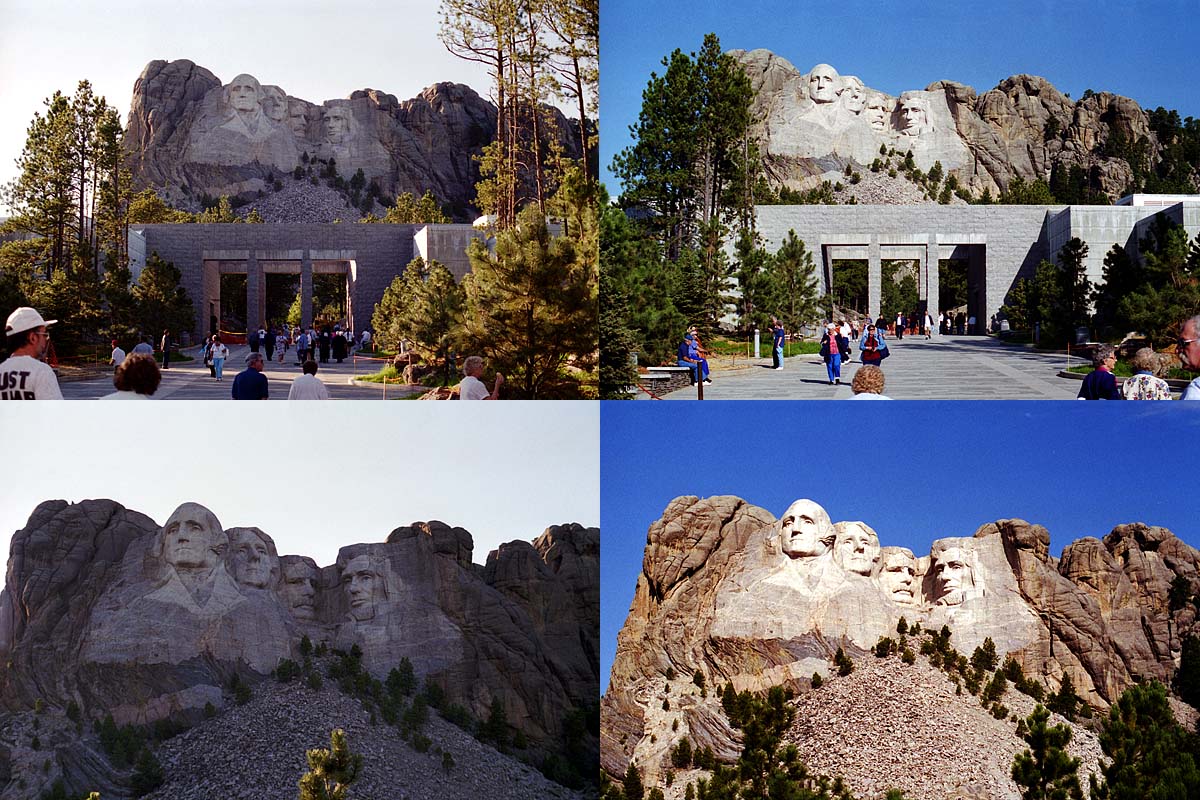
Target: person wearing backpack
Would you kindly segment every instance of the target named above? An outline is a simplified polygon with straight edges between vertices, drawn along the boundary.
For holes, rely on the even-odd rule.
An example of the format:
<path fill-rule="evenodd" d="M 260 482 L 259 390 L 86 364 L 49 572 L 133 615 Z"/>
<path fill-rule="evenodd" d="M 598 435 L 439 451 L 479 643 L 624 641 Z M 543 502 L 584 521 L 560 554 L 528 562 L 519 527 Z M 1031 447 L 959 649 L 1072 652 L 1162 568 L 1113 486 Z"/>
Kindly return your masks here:
<path fill-rule="evenodd" d="M 881 366 L 881 361 L 889 355 L 886 342 L 880 330 L 876 325 L 872 324 L 867 326 L 859 343 L 861 363 L 876 366 Z"/>

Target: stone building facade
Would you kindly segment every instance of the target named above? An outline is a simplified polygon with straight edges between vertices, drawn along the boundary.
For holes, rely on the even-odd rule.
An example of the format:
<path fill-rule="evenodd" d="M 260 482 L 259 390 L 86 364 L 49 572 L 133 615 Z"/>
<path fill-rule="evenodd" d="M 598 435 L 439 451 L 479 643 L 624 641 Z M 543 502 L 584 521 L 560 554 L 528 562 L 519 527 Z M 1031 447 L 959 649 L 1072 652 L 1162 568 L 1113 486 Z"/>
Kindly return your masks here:
<path fill-rule="evenodd" d="M 1111 206 L 1027 206 L 973 205 L 965 206 L 839 205 L 759 206 L 756 210 L 758 229 L 769 251 L 775 252 L 792 229 L 812 253 L 820 271 L 820 290 L 827 293 L 837 280 L 836 260 L 859 259 L 868 261 L 868 307 L 872 318 L 880 316 L 882 267 L 883 260 L 916 260 L 921 311 L 928 310 L 937 318 L 938 277 L 938 259 L 957 259 L 967 261 L 967 314 L 979 320 L 978 334 L 1003 304 L 1017 278 L 1031 278 L 1041 259 L 1054 261 L 1063 245 L 1076 236 L 1088 244 L 1087 275 L 1094 282 L 1103 282 L 1103 258 L 1115 243 L 1137 257 L 1139 239 L 1144 238 L 1157 213 L 1183 226 L 1191 239 L 1200 234 L 1200 196 L 1132 195 Z"/>
<path fill-rule="evenodd" d="M 348 326 L 355 331 L 368 327 L 373 309 L 391 283 L 416 256 L 440 262 L 460 281 L 470 269 L 466 251 L 472 238 L 485 238 L 485 233 L 466 224 L 155 224 L 134 226 L 129 233 L 130 266 L 135 278 L 153 253 L 174 264 L 182 274 L 181 284 L 192 300 L 196 313 L 194 333 L 209 332 L 212 318 L 220 316 L 220 275 L 231 274 L 246 275 L 247 330 L 266 324 L 266 276 L 273 274 L 299 275 L 302 319 L 307 326 L 313 319 L 312 294 L 314 274 L 336 274 L 346 276 Z"/>

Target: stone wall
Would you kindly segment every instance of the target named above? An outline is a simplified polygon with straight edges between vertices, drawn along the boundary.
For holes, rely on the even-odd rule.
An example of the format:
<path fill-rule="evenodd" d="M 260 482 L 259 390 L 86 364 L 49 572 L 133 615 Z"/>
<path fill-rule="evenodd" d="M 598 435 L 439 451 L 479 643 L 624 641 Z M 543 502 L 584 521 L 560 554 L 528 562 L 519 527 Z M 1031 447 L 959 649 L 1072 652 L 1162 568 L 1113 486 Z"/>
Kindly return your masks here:
<path fill-rule="evenodd" d="M 372 310 L 394 278 L 403 273 L 404 268 L 417 254 L 443 262 L 459 279 L 470 270 L 465 255 L 466 242 L 479 234 L 470 225 L 456 224 L 422 226 L 381 224 L 274 224 L 270 225 L 232 224 L 159 224 L 139 226 L 130 232 L 131 252 L 139 254 L 137 273 L 148 254 L 156 253 L 180 269 L 183 285 L 196 309 L 195 331 L 208 331 L 209 302 L 216 299 L 212 275 L 215 261 L 245 261 L 250 275 L 247 288 L 247 324 L 252 327 L 262 323 L 262 274 L 288 269 L 287 262 L 299 262 L 291 269 L 300 274 L 310 294 L 312 272 L 346 271 L 355 330 L 369 326 Z M 305 302 L 305 323 L 311 321 L 311 302 Z M 333 262 L 341 262 L 345 266 L 334 268 Z"/>

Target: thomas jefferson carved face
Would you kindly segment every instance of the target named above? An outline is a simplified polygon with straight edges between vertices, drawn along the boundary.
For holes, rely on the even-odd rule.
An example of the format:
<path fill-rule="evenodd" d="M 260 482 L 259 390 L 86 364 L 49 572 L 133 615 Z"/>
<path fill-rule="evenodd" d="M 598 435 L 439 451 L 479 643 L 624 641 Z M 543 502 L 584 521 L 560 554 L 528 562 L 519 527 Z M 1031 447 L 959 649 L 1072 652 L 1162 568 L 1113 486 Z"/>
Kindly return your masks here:
<path fill-rule="evenodd" d="M 843 81 L 843 88 L 841 94 L 842 103 L 847 110 L 854 114 L 859 114 L 864 110 L 866 99 L 866 94 L 863 82 L 855 76 L 844 76 Z"/>
<path fill-rule="evenodd" d="M 975 588 L 973 571 L 963 550 L 957 547 L 949 547 L 934 554 L 935 602 L 940 605 L 957 605 L 964 602 L 967 591 Z"/>
<path fill-rule="evenodd" d="M 834 548 L 834 559 L 845 570 L 862 575 L 870 575 L 880 552 L 878 537 L 860 522 L 848 522 L 838 524 Z"/>
<path fill-rule="evenodd" d="M 836 99 L 839 87 L 838 73 L 833 67 L 827 64 L 817 64 L 809 74 L 809 95 L 814 103 L 829 103 Z"/>
<path fill-rule="evenodd" d="M 277 123 L 282 122 L 288 115 L 288 103 L 286 95 L 278 86 L 263 87 L 263 99 L 262 103 L 264 112 L 268 118 Z"/>
<path fill-rule="evenodd" d="M 903 549 L 896 549 L 882 555 L 882 566 L 878 577 L 885 594 L 894 602 L 901 605 L 913 605 L 915 600 L 914 584 L 915 580 L 915 558 L 911 552 Z"/>
<path fill-rule="evenodd" d="M 332 143 L 340 143 L 348 136 L 350 129 L 350 112 L 346 107 L 336 106 L 326 110 L 323 125 L 326 140 Z"/>
<path fill-rule="evenodd" d="M 252 530 L 242 529 L 234 531 L 230 537 L 232 550 L 231 557 L 231 566 L 236 581 L 241 584 L 257 588 L 266 588 L 273 584 L 276 573 L 277 558 L 265 539 Z"/>
<path fill-rule="evenodd" d="M 227 545 L 227 538 L 213 514 L 207 509 L 195 503 L 185 503 L 177 508 L 163 528 L 162 541 L 162 555 L 164 560 L 173 567 L 185 569 L 204 569 L 213 567 L 218 563 Z"/>
<path fill-rule="evenodd" d="M 375 615 L 377 604 L 387 599 L 387 594 L 384 575 L 369 556 L 362 555 L 349 560 L 342 571 L 350 606 L 350 615 L 357 621 L 371 620 Z"/>
<path fill-rule="evenodd" d="M 902 134 L 909 136 L 915 136 L 919 135 L 928 129 L 928 106 L 925 100 L 917 96 L 910 96 L 902 99 L 900 107 L 900 130 Z"/>
<path fill-rule="evenodd" d="M 283 591 L 285 598 L 295 617 L 301 620 L 312 620 L 316 614 L 315 607 L 317 570 L 304 561 L 292 561 L 283 567 Z"/>
<path fill-rule="evenodd" d="M 255 78 L 247 74 L 242 74 L 235 77 L 227 89 L 227 94 L 229 105 L 239 112 L 252 112 L 259 109 L 263 95 L 261 86 Z"/>
<path fill-rule="evenodd" d="M 783 552 L 792 558 L 808 558 L 821 555 L 827 552 L 835 535 L 832 524 L 826 511 L 812 500 L 796 500 L 787 510 L 781 521 L 781 543 Z"/>

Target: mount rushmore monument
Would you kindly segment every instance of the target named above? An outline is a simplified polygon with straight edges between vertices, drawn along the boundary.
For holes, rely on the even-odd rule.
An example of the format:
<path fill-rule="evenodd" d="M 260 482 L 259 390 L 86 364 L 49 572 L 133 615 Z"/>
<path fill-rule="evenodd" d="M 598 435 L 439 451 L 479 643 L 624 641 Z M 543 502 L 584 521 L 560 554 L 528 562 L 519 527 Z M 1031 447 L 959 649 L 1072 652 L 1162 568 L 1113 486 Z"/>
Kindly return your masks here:
<path fill-rule="evenodd" d="M 881 543 L 878 534 L 863 521 L 833 522 L 820 504 L 798 499 L 779 518 L 736 497 L 676 497 L 650 529 L 633 602 L 620 634 L 608 690 L 602 701 L 602 767 L 611 775 L 622 775 L 630 761 L 657 764 L 679 736 L 688 736 L 694 747 L 711 747 L 720 757 L 737 758 L 736 737 L 723 716 L 719 690 L 683 710 L 679 733 L 662 734 L 659 707 L 665 676 L 680 675 L 686 684 L 697 670 L 709 687 L 759 691 L 778 685 L 807 690 L 814 672 L 828 677 L 836 648 L 862 654 L 895 630 L 901 617 L 928 629 L 950 628 L 955 648 L 967 654 L 991 637 L 1001 658 L 1010 654 L 1028 674 L 1055 689 L 1068 674 L 1082 699 L 1102 710 L 1133 682 L 1153 679 L 1169 684 L 1184 640 L 1196 623 L 1196 606 L 1171 604 L 1172 583 L 1184 579 L 1193 595 L 1200 586 L 1200 554 L 1166 529 L 1138 523 L 1119 525 L 1101 539 L 1086 537 L 1069 544 L 1058 559 L 1050 555 L 1047 529 L 1015 518 L 983 524 L 973 535 L 936 538 L 928 555 Z"/>
<path fill-rule="evenodd" d="M 1134 172 L 1115 144 L 1133 145 L 1142 140 L 1149 163 L 1156 163 L 1162 148 L 1145 112 L 1131 99 L 1105 92 L 1091 93 L 1073 101 L 1040 76 L 1014 75 L 982 94 L 963 84 L 944 79 L 893 95 L 868 87 L 860 77 L 841 73 L 829 64 L 816 64 L 806 74 L 782 57 L 764 49 L 729 51 L 745 70 L 755 92 L 752 113 L 767 173 L 775 184 L 806 189 L 824 180 L 843 180 L 846 165 L 869 166 L 884 151 L 911 152 L 916 166 L 926 173 L 937 163 L 975 198 L 988 190 L 994 198 L 1017 176 L 1026 181 L 1050 178 L 1053 169 L 1081 168 L 1089 183 L 1115 201 L 1134 183 Z"/>
<path fill-rule="evenodd" d="M 126 133 L 126 145 L 136 185 L 154 188 L 167 200 L 183 207 L 195 206 L 204 195 L 248 198 L 271 188 L 273 180 L 314 159 L 334 163 L 339 174 L 348 181 L 361 168 L 367 183 L 377 183 L 386 202 L 401 192 L 421 194 L 429 190 L 442 202 L 461 209 L 473 207 L 482 148 L 496 137 L 497 109 L 467 85 L 436 83 L 406 102 L 376 89 L 355 90 L 349 97 L 316 103 L 290 95 L 283 87 L 261 83 L 255 76 L 241 73 L 225 84 L 208 70 L 185 59 L 149 62 L 135 83 Z M 567 156 L 579 158 L 578 121 L 568 121 L 557 109 L 547 108 L 550 134 Z"/>
<path fill-rule="evenodd" d="M 490 553 L 486 565 L 472 564 L 472 535 L 440 522 L 421 522 L 393 530 L 386 541 L 342 546 L 335 563 L 322 568 L 305 556 L 278 554 L 271 536 L 254 526 L 224 529 L 210 509 L 185 502 L 162 525 L 111 500 L 61 501 L 42 502 L 12 539 L 5 587 L 0 597 L 0 703 L 7 714 L 26 713 L 37 704 L 62 709 L 73 703 L 88 721 L 111 714 L 118 725 L 200 721 L 209 703 L 218 710 L 230 702 L 224 690 L 235 673 L 250 684 L 266 676 L 284 659 L 298 659 L 302 637 L 343 650 L 360 647 L 364 667 L 380 678 L 407 657 L 419 679 L 431 679 L 480 720 L 499 699 L 513 728 L 522 731 L 534 748 L 555 750 L 566 717 L 575 709 L 593 704 L 598 693 L 599 530 L 574 524 L 548 527 L 533 543 L 513 541 Z"/>

